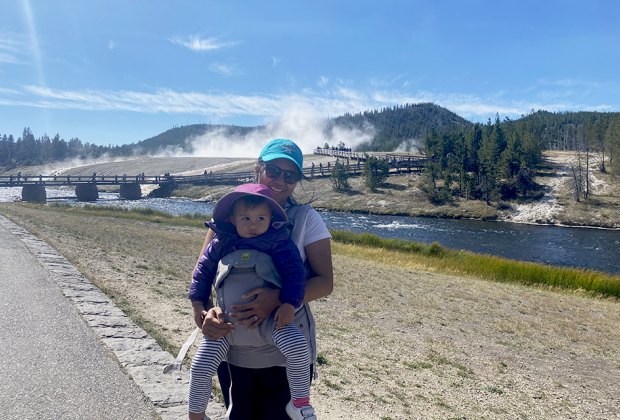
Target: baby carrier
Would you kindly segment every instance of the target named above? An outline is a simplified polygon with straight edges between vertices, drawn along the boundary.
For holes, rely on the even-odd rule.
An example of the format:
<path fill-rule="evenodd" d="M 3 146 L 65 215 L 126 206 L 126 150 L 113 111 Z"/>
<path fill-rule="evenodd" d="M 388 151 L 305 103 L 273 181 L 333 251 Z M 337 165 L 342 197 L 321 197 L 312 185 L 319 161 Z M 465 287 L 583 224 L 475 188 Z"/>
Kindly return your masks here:
<path fill-rule="evenodd" d="M 218 305 L 226 313 L 230 313 L 230 306 L 234 304 L 245 303 L 241 296 L 248 291 L 258 287 L 281 288 L 281 280 L 270 256 L 265 253 L 251 249 L 243 249 L 231 252 L 222 258 L 219 262 L 214 286 L 216 293 Z M 258 348 L 273 344 L 272 332 L 275 326 L 274 314 L 271 314 L 268 318 L 262 321 L 256 329 L 248 329 L 238 324 L 235 329 L 227 338 L 231 346 L 229 354 L 229 362 L 234 362 L 237 353 L 235 348 Z M 316 345 L 314 341 L 315 331 L 315 321 L 306 303 L 296 313 L 293 323 L 299 328 L 309 344 L 311 360 L 316 360 Z M 309 206 L 297 206 L 288 212 L 292 224 L 282 229 L 289 229 L 292 238 L 295 239 L 295 220 L 302 222 Z M 284 356 L 278 351 L 274 364 L 284 364 Z"/>
<path fill-rule="evenodd" d="M 241 296 L 246 292 L 257 287 L 281 288 L 280 278 L 270 256 L 262 252 L 251 249 L 242 249 L 230 253 L 220 260 L 214 285 L 216 292 L 218 305 L 227 315 L 230 311 L 230 307 L 235 304 L 245 303 Z M 273 315 L 261 322 L 258 328 L 248 329 L 238 324 L 235 329 L 227 338 L 231 345 L 259 346 L 273 343 L 269 338 L 274 327 Z M 231 317 L 227 321 L 234 322 Z"/>

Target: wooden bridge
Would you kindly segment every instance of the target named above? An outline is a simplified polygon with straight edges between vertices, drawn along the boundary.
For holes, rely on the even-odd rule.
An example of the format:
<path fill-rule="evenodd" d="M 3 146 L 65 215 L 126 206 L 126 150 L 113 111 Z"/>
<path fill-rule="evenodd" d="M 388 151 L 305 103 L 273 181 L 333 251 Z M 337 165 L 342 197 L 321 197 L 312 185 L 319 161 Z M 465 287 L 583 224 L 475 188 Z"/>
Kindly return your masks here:
<path fill-rule="evenodd" d="M 91 176 L 71 175 L 23 175 L 19 173 L 15 175 L 0 176 L 0 187 L 22 187 L 22 201 L 46 202 L 46 187 L 74 186 L 77 199 L 81 201 L 95 201 L 98 197 L 98 186 L 103 185 L 108 186 L 115 185 L 120 187 L 119 196 L 125 199 L 141 199 L 141 185 L 159 185 L 160 196 L 167 196 L 177 187 L 184 184 L 195 185 L 236 185 L 254 181 L 254 171 L 238 172 L 205 172 L 201 174 L 187 176 L 166 174 L 162 175 L 145 175 L 144 173 L 135 175 L 97 175 L 96 173 Z M 315 149 L 313 154 L 336 157 L 336 161 L 343 164 L 347 173 L 353 176 L 363 174 L 368 154 L 344 150 L 324 149 Z M 428 158 L 401 154 L 375 154 L 374 157 L 387 160 L 391 174 L 421 171 Z M 331 176 L 334 166 L 332 162 L 316 165 L 313 161 L 311 165 L 303 168 L 303 174 L 305 178 L 310 178 Z"/>

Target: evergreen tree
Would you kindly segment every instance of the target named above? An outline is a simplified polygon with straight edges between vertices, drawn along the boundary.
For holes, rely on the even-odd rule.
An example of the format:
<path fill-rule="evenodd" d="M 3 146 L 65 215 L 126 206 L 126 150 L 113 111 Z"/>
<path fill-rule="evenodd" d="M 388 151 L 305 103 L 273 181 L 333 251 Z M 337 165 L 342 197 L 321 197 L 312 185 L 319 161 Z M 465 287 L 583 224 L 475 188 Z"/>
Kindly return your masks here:
<path fill-rule="evenodd" d="M 350 190 L 350 185 L 348 181 L 349 177 L 346 167 L 341 161 L 337 161 L 334 165 L 331 176 L 332 184 L 335 191 L 341 192 Z"/>
<path fill-rule="evenodd" d="M 366 164 L 364 168 L 364 176 L 365 184 L 371 191 L 375 191 L 378 186 L 384 182 L 387 178 L 389 174 L 389 167 L 387 161 L 372 156 L 366 155 Z"/>
<path fill-rule="evenodd" d="M 11 141 L 9 141 L 9 137 L 5 133 L 0 140 L 0 166 L 10 167 L 12 163 L 12 159 L 14 144 L 12 137 L 10 137 Z"/>
<path fill-rule="evenodd" d="M 68 148 L 67 143 L 62 139 L 61 139 L 59 134 L 57 133 L 53 138 L 51 142 L 51 159 L 54 161 L 61 161 L 67 158 L 67 154 Z"/>
<path fill-rule="evenodd" d="M 38 161 L 41 163 L 45 163 L 53 161 L 52 156 L 52 148 L 51 139 L 45 134 L 40 138 L 39 143 L 39 148 L 40 146 Z"/>
<path fill-rule="evenodd" d="M 614 175 L 620 175 L 620 113 L 616 113 L 610 121 L 610 122 L 605 133 L 605 143 L 609 164 L 611 171 Z"/>
<path fill-rule="evenodd" d="M 497 193 L 497 177 L 496 179 L 498 157 L 500 153 L 497 134 L 499 132 L 491 125 L 491 121 L 489 120 L 483 131 L 482 140 L 478 154 L 479 158 L 479 169 L 478 184 L 476 188 L 479 195 L 484 199 L 488 205 Z"/>
<path fill-rule="evenodd" d="M 33 165 L 39 163 L 39 145 L 35 139 L 29 127 L 25 127 L 23 131 L 22 137 L 18 138 L 15 145 L 15 156 L 16 164 L 21 165 Z"/>

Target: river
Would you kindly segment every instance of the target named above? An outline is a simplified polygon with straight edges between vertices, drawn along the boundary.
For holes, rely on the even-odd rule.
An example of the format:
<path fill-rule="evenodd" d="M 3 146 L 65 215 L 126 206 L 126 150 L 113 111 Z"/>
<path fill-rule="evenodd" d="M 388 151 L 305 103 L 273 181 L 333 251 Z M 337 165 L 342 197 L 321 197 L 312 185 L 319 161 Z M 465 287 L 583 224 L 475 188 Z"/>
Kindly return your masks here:
<path fill-rule="evenodd" d="M 500 222 L 393 216 L 367 215 L 326 211 L 321 214 L 329 228 L 371 233 L 381 237 L 403 239 L 430 244 L 435 242 L 452 249 L 460 249 L 499 256 L 516 260 L 544 263 L 552 265 L 582 268 L 620 274 L 620 230 L 532 225 Z M 140 200 L 119 200 L 117 194 L 100 193 L 100 199 L 93 203 L 79 203 L 73 198 L 59 198 L 67 195 L 67 191 L 47 189 L 49 202 L 59 201 L 74 205 L 86 205 L 117 206 L 125 208 L 149 208 L 175 215 L 188 214 L 211 214 L 214 203 L 193 201 L 186 199 L 166 199 L 144 198 Z M 0 201 L 11 201 L 21 195 L 21 189 L 0 188 Z"/>

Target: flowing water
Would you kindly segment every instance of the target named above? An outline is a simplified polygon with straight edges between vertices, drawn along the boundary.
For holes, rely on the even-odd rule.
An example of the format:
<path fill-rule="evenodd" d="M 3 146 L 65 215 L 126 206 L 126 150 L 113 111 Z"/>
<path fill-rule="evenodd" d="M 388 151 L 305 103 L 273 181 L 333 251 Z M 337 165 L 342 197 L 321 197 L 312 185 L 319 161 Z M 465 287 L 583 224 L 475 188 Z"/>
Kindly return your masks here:
<path fill-rule="evenodd" d="M 533 225 L 498 222 L 393 216 L 367 215 L 337 212 L 320 212 L 329 228 L 371 233 L 381 237 L 403 239 L 430 244 L 436 242 L 451 249 L 461 249 L 504 257 L 517 260 L 545 263 L 553 265 L 583 268 L 620 274 L 620 230 L 615 230 Z M 125 208 L 149 208 L 175 215 L 188 214 L 211 214 L 214 203 L 193 201 L 186 199 L 164 199 L 146 198 L 138 200 L 120 200 L 117 194 L 107 193 L 100 193 L 100 199 L 93 203 L 79 203 L 64 190 L 46 189 L 49 202 L 59 201 L 74 205 L 88 205 L 117 206 Z M 21 188 L 5 188 L 0 190 L 0 201 L 12 201 L 21 197 Z"/>

